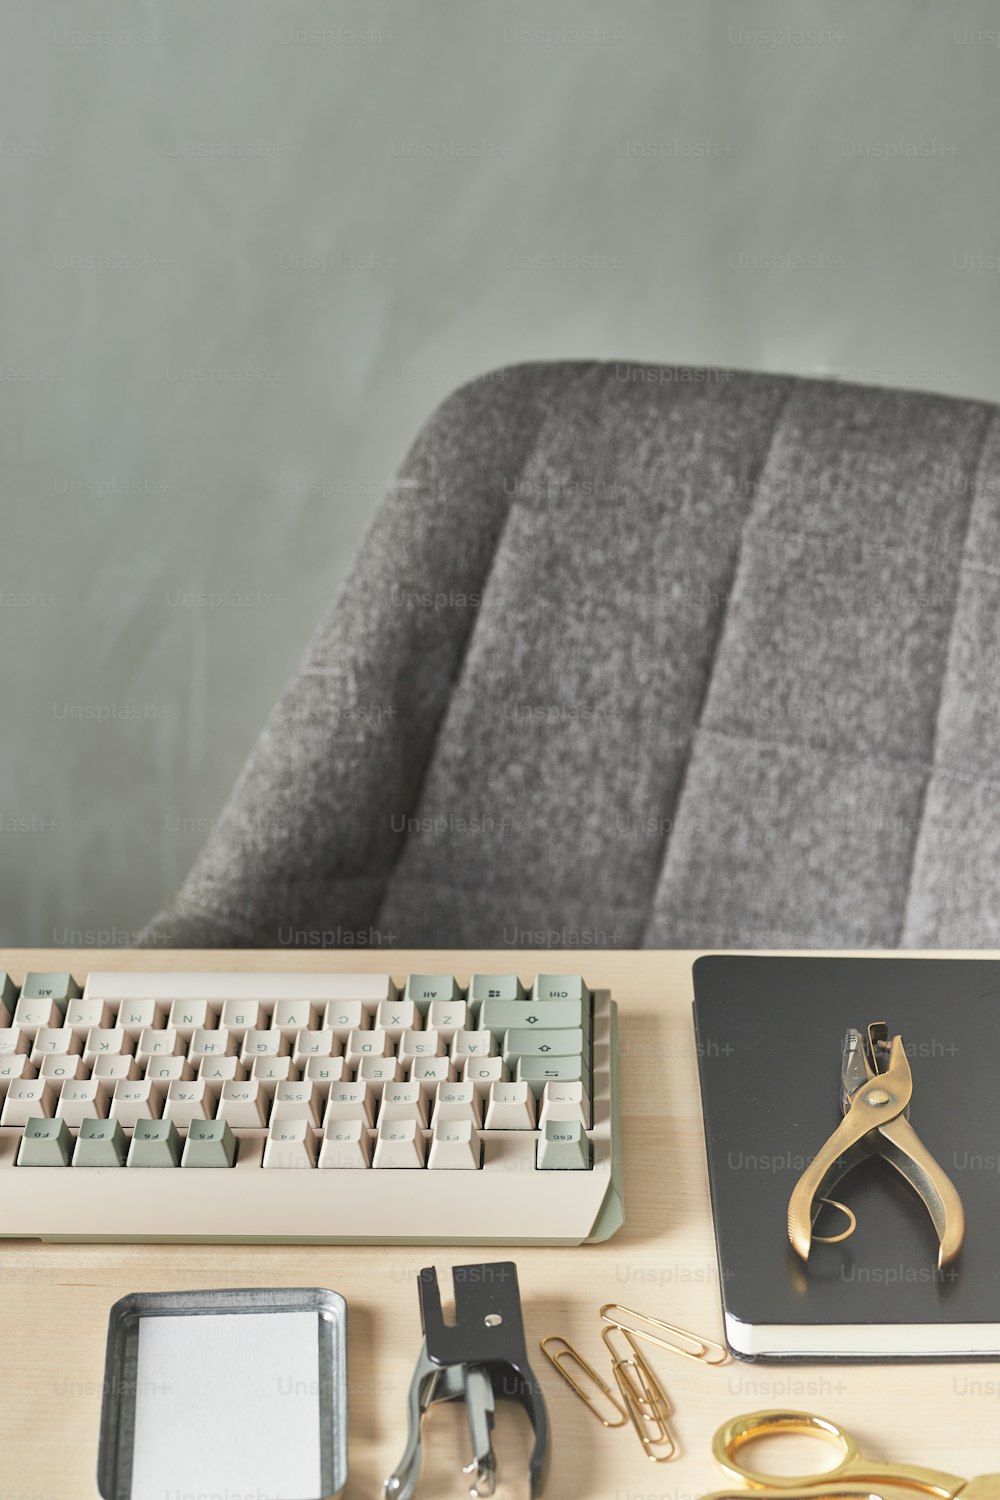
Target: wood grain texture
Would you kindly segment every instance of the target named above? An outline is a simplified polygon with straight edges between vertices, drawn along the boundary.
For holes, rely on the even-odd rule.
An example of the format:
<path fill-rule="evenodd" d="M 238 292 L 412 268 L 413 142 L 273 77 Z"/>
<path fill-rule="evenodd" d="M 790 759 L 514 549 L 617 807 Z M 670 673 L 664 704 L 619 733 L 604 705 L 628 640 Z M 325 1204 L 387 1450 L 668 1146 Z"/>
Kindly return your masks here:
<path fill-rule="evenodd" d="M 0 1243 L 0 1324 L 4 1332 L 6 1375 L 0 1410 L 0 1500 L 93 1500 L 107 1314 L 112 1302 L 129 1292 L 236 1286 L 324 1286 L 344 1294 L 349 1306 L 350 1466 L 348 1497 L 374 1497 L 403 1450 L 406 1395 L 420 1340 L 415 1278 L 421 1266 L 511 1257 L 518 1265 L 530 1352 L 547 1396 L 553 1428 L 553 1463 L 547 1495 L 574 1500 L 686 1500 L 722 1486 L 708 1454 L 714 1427 L 735 1413 L 776 1404 L 815 1410 L 848 1426 L 872 1457 L 907 1460 L 970 1475 L 1000 1467 L 1000 1369 L 997 1365 L 753 1366 L 734 1363 L 713 1370 L 657 1352 L 652 1360 L 674 1403 L 682 1456 L 666 1466 L 647 1462 L 631 1430 L 602 1430 L 537 1351 L 539 1337 L 561 1332 L 601 1369 L 605 1362 L 597 1315 L 601 1303 L 615 1300 L 719 1338 L 722 1326 L 704 1154 L 690 1005 L 692 952 L 539 953 L 518 965 L 524 979 L 536 971 L 580 971 L 592 985 L 610 987 L 621 1008 L 621 1080 L 626 1168 L 626 1227 L 606 1245 L 564 1249 L 415 1248 L 49 1245 L 26 1241 Z M 7 950 L 0 960 L 18 979 L 26 969 L 72 970 L 79 978 L 97 968 L 387 970 L 392 973 L 510 971 L 511 952 L 167 952 Z M 443 1410 L 427 1422 L 428 1461 L 420 1494 L 438 1500 L 467 1495 L 459 1468 L 467 1452 L 460 1412 Z M 525 1432 L 508 1414 L 497 1427 L 502 1496 L 524 1496 Z"/>

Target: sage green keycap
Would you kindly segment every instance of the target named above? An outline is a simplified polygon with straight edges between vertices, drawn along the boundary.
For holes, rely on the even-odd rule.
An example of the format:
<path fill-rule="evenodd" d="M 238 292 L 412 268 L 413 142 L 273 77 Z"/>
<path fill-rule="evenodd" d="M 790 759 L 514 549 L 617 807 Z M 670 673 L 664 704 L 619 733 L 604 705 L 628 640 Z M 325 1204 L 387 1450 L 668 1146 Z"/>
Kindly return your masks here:
<path fill-rule="evenodd" d="M 470 979 L 467 995 L 467 1003 L 473 1015 L 479 1014 L 482 1006 L 487 1002 L 498 1003 L 508 1002 L 521 1003 L 525 997 L 525 991 L 518 977 L 514 975 L 473 974 Z"/>
<path fill-rule="evenodd" d="M 541 1170 L 586 1170 L 590 1168 L 590 1143 L 580 1121 L 548 1121 L 542 1129 L 538 1144 L 537 1157 L 537 1167 Z"/>
<path fill-rule="evenodd" d="M 187 1139 L 184 1145 L 181 1166 L 188 1168 L 218 1168 L 233 1167 L 236 1155 L 236 1139 L 227 1120 L 193 1120 L 188 1129 Z"/>
<path fill-rule="evenodd" d="M 410 975 L 406 982 L 403 998 L 414 1002 L 417 1008 L 423 1015 L 431 1003 L 436 1000 L 455 1001 L 462 999 L 462 993 L 453 975 Z"/>
<path fill-rule="evenodd" d="M 543 1057 L 522 1057 L 517 1060 L 514 1076 L 516 1080 L 527 1082 L 536 1099 L 540 1098 L 547 1081 L 581 1081 L 588 1095 L 592 1093 L 590 1071 L 580 1056 L 560 1056 L 548 1055 Z"/>
<path fill-rule="evenodd" d="M 513 1068 L 519 1058 L 582 1057 L 584 1052 L 584 1031 L 579 1028 L 533 1030 L 529 1028 L 509 1029 L 504 1035 L 501 1054 L 508 1067 Z"/>
<path fill-rule="evenodd" d="M 128 1142 L 120 1122 L 112 1119 L 86 1118 L 81 1123 L 74 1150 L 72 1162 L 74 1167 L 119 1167 L 124 1165 L 128 1149 Z"/>
<path fill-rule="evenodd" d="M 80 987 L 69 972 L 29 972 L 25 976 L 21 994 L 26 998 L 48 998 L 53 1000 L 61 1012 L 65 1011 L 69 999 L 81 997 L 82 992 Z"/>
<path fill-rule="evenodd" d="M 127 1167 L 150 1168 L 175 1167 L 179 1165 L 181 1152 L 181 1141 L 173 1121 L 160 1119 L 138 1119 L 134 1127 L 132 1138 L 127 1155 Z"/>
<path fill-rule="evenodd" d="M 580 975 L 538 975 L 532 985 L 531 998 L 538 1001 L 546 1000 L 589 999 L 591 994 Z"/>
<path fill-rule="evenodd" d="M 18 1149 L 17 1165 L 34 1167 L 69 1166 L 72 1149 L 72 1137 L 66 1121 L 60 1118 L 33 1117 L 26 1123 Z"/>
<path fill-rule="evenodd" d="M 486 1000 L 481 1005 L 478 1024 L 480 1029 L 488 1029 L 499 1040 L 507 1030 L 516 1028 L 549 1029 L 581 1028 L 589 1038 L 590 1030 L 590 1001 L 575 999 L 530 1002 L 502 1000 Z"/>

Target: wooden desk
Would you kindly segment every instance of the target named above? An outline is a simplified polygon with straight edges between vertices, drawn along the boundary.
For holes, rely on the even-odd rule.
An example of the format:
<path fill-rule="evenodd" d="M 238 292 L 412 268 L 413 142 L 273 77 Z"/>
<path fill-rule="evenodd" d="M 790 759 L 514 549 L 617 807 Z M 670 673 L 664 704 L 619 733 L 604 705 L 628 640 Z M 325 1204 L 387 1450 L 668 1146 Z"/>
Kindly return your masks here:
<path fill-rule="evenodd" d="M 721 1319 L 690 1014 L 692 953 L 535 953 L 518 965 L 521 973 L 579 971 L 595 986 L 611 988 L 619 1004 L 626 1227 L 605 1245 L 566 1249 L 280 1247 L 207 1245 L 62 1245 L 0 1241 L 0 1315 L 6 1368 L 0 1410 L 1 1500 L 93 1500 L 107 1310 L 128 1291 L 263 1285 L 329 1287 L 345 1295 L 350 1308 L 350 1497 L 374 1497 L 403 1450 L 406 1396 L 420 1340 L 415 1277 L 423 1264 L 512 1257 L 518 1264 L 530 1353 L 548 1401 L 554 1434 L 548 1495 L 566 1500 L 690 1500 L 723 1484 L 709 1457 L 710 1437 L 720 1421 L 738 1412 L 779 1404 L 819 1411 L 849 1427 L 872 1456 L 920 1463 L 971 1476 L 1000 1467 L 1000 1371 L 996 1365 L 791 1366 L 729 1364 L 714 1370 L 650 1350 L 653 1362 L 674 1402 L 682 1456 L 668 1465 L 647 1462 L 631 1429 L 604 1431 L 537 1352 L 539 1337 L 561 1332 L 602 1370 L 606 1364 L 596 1316 L 600 1303 L 616 1300 L 720 1339 Z M 101 952 L 58 949 L 0 952 L 0 965 L 19 977 L 27 970 L 70 970 L 80 979 L 91 969 L 154 967 L 158 969 L 275 968 L 435 972 L 510 971 L 512 952 Z M 467 1448 L 460 1412 L 444 1410 L 427 1419 L 428 1460 L 420 1494 L 440 1500 L 468 1495 L 458 1465 Z M 524 1496 L 524 1433 L 514 1417 L 497 1427 L 501 1496 Z"/>

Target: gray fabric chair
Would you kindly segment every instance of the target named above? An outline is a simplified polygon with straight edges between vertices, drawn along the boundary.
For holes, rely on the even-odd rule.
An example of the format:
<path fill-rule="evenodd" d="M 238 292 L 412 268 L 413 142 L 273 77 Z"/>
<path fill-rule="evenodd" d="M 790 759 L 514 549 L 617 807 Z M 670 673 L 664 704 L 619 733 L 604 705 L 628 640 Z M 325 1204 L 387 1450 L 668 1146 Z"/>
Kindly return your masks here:
<path fill-rule="evenodd" d="M 365 542 L 349 582 L 260 738 L 213 835 L 171 906 L 149 926 L 143 941 L 178 946 L 396 943 L 417 946 L 980 946 L 1000 943 L 1000 432 L 996 408 L 975 401 L 766 375 L 590 363 L 552 363 L 502 369 L 461 389 L 442 405 L 416 441 Z"/>

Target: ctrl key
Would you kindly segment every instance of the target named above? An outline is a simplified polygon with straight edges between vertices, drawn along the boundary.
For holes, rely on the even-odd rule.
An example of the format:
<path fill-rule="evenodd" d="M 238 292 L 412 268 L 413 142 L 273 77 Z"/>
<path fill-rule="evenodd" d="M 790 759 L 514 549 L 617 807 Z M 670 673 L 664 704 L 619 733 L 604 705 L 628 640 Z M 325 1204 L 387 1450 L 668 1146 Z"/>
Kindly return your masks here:
<path fill-rule="evenodd" d="M 30 1167 L 69 1166 L 73 1145 L 72 1136 L 65 1120 L 58 1118 L 31 1117 L 25 1124 L 17 1155 L 17 1165 Z"/>
<path fill-rule="evenodd" d="M 590 1166 L 590 1143 L 581 1122 L 577 1120 L 549 1120 L 544 1125 L 538 1142 L 537 1165 L 538 1170 L 588 1170 Z"/>

